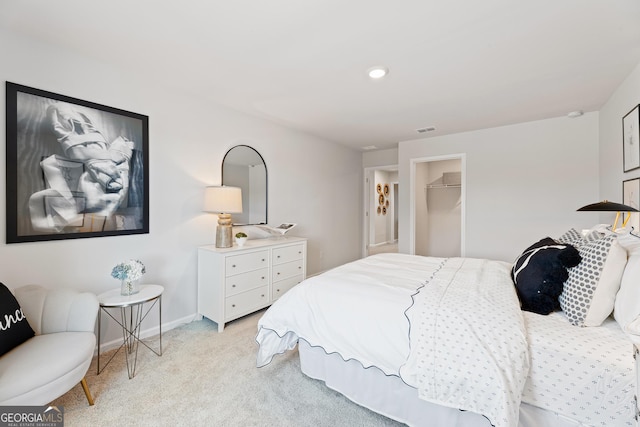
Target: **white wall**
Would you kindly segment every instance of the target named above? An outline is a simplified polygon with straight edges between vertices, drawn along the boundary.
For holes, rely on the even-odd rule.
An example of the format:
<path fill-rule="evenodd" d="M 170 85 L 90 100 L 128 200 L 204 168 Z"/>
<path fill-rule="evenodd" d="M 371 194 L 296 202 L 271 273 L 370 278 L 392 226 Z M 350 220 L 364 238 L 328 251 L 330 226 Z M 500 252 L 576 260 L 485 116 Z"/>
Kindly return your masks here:
<path fill-rule="evenodd" d="M 250 144 L 263 156 L 269 172 L 269 223 L 294 222 L 299 224 L 290 234 L 308 237 L 308 273 L 313 274 L 359 257 L 362 232 L 360 222 L 362 183 L 362 158 L 359 152 L 218 106 L 193 94 L 183 93 L 171 87 L 171 82 L 154 81 L 154 76 L 141 75 L 123 65 L 122 69 L 113 69 L 100 62 L 98 51 L 95 58 L 79 57 L 74 52 L 34 43 L 0 28 L 0 50 L 3 54 L 0 79 L 147 115 L 150 125 L 150 233 L 145 235 L 94 238 L 6 245 L 5 231 L 5 172 L 0 173 L 0 261 L 0 280 L 11 288 L 30 283 L 38 283 L 51 287 L 65 286 L 99 293 L 119 285 L 110 276 L 111 269 L 116 263 L 133 257 L 141 259 L 148 268 L 142 282 L 164 284 L 163 320 L 169 325 L 191 318 L 196 312 L 197 246 L 214 243 L 215 216 L 201 212 L 203 187 L 220 183 L 222 158 L 229 148 L 238 144 Z M 5 165 L 5 131 L 1 135 L 0 164 Z M 0 128 L 5 128 L 5 102 L 0 108 Z M 106 337 L 117 337 L 115 326 L 110 324 Z M 158 321 L 150 317 L 150 326 Z"/>
<path fill-rule="evenodd" d="M 640 63 L 613 94 L 600 111 L 599 123 L 600 171 L 600 200 L 605 199 L 622 203 L 622 181 L 640 177 L 640 168 L 623 174 L 622 127 L 622 118 L 633 108 L 640 103 Z M 601 222 L 613 222 L 608 218 L 603 216 Z"/>
<path fill-rule="evenodd" d="M 410 193 L 409 178 L 410 159 L 415 158 L 466 153 L 466 256 L 499 259 L 511 262 L 519 252 L 536 240 L 548 235 L 557 236 L 570 227 L 587 227 L 598 220 L 593 214 L 575 212 L 578 207 L 598 200 L 598 113 L 589 113 L 575 120 L 563 117 L 425 139 L 401 142 L 399 146 L 399 162 L 400 198 L 407 202 Z M 409 202 L 400 204 L 399 223 L 399 251 L 409 253 Z"/>
<path fill-rule="evenodd" d="M 372 151 L 366 151 L 362 153 L 362 166 L 365 168 L 381 166 L 390 166 L 398 164 L 398 148 L 389 149 Z"/>

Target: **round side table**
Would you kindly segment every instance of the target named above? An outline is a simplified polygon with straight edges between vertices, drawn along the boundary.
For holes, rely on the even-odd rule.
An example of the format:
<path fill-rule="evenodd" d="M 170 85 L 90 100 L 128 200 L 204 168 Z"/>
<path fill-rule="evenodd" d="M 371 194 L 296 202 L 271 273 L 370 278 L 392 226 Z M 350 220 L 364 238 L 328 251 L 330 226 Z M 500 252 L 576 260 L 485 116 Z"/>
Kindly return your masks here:
<path fill-rule="evenodd" d="M 164 290 L 163 286 L 152 284 L 142 284 L 138 293 L 126 296 L 120 294 L 120 288 L 111 290 L 98 295 L 100 309 L 98 319 L 98 337 L 97 374 L 100 374 L 118 352 L 124 347 L 129 379 L 134 378 L 137 362 L 138 344 L 141 343 L 157 355 L 162 357 L 162 294 Z M 101 320 L 103 311 L 122 327 L 123 343 L 100 370 L 101 336 Z M 140 340 L 141 323 L 156 304 L 158 305 L 159 323 L 159 351 L 154 349 Z M 120 319 L 116 318 L 107 310 L 113 308 L 120 308 Z M 152 304 L 144 310 L 144 306 L 147 302 Z M 133 354 L 133 361 L 129 360 Z"/>

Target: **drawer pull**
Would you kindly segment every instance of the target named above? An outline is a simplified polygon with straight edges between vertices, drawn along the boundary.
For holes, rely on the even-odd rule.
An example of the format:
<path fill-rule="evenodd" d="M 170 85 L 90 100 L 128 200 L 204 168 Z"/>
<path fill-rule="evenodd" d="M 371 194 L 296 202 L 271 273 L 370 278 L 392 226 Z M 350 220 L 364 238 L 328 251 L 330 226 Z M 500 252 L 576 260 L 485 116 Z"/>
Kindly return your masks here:
<path fill-rule="evenodd" d="M 261 297 L 264 298 L 265 296 L 266 295 L 262 294 Z"/>
<path fill-rule="evenodd" d="M 278 255 L 277 258 L 280 258 L 280 255 Z"/>
<path fill-rule="evenodd" d="M 263 262 L 266 260 L 263 258 L 262 261 Z"/>
<path fill-rule="evenodd" d="M 280 292 L 280 289 L 276 289 L 276 292 Z"/>
<path fill-rule="evenodd" d="M 234 304 L 232 304 L 232 306 L 234 309 L 236 305 Z"/>
<path fill-rule="evenodd" d="M 237 266 L 234 264 L 233 263 L 232 268 L 235 268 Z"/>
<path fill-rule="evenodd" d="M 280 272 L 277 272 L 277 275 L 280 275 Z"/>
<path fill-rule="evenodd" d="M 235 288 L 237 286 L 234 284 L 233 283 L 232 288 Z"/>

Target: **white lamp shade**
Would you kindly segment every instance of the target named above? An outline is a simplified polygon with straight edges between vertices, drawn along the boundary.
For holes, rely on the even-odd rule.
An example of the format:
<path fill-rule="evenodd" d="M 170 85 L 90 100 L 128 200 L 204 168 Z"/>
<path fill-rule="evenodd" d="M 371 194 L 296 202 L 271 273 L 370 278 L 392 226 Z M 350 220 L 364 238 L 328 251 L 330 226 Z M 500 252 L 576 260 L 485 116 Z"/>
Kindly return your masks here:
<path fill-rule="evenodd" d="M 218 213 L 242 213 L 242 201 L 241 188 L 237 187 L 223 186 L 212 186 L 205 188 L 204 205 L 203 209 L 205 212 Z"/>

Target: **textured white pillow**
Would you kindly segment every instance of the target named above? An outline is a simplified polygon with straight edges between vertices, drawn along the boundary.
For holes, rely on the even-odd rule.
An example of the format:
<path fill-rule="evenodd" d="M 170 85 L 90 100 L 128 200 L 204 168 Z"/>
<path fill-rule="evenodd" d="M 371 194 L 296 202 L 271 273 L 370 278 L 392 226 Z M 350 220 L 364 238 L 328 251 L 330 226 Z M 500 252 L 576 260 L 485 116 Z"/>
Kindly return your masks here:
<path fill-rule="evenodd" d="M 583 260 L 578 266 L 568 269 L 569 279 L 565 282 L 563 292 L 559 299 L 561 307 L 572 324 L 578 326 L 599 326 L 613 312 L 616 296 L 620 288 L 621 279 L 627 260 L 627 252 L 618 242 L 618 235 L 610 234 L 596 240 L 593 235 L 581 240 L 575 239 L 569 239 L 574 246 L 578 249 Z"/>
<path fill-rule="evenodd" d="M 623 248 L 627 251 L 628 259 L 626 267 L 622 276 L 620 289 L 616 296 L 614 312 L 614 317 L 624 331 L 631 334 L 640 335 L 640 237 L 628 232 L 618 236 L 618 241 Z"/>

